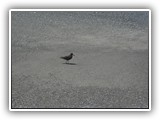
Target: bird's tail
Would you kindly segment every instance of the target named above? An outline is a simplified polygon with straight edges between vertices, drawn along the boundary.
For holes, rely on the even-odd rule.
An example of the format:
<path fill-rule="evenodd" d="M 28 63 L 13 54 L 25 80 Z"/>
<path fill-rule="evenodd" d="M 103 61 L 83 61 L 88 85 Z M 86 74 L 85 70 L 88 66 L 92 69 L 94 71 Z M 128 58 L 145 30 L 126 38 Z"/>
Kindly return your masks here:
<path fill-rule="evenodd" d="M 59 57 L 62 59 L 64 59 L 64 57 Z"/>

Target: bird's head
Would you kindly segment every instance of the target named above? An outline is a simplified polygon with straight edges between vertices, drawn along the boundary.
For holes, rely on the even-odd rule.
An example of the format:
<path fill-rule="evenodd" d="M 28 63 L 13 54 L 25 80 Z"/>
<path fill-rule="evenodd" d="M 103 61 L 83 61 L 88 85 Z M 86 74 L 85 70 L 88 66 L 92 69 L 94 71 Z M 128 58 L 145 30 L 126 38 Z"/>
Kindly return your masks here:
<path fill-rule="evenodd" d="M 72 53 L 71 54 L 72 56 L 76 56 Z"/>

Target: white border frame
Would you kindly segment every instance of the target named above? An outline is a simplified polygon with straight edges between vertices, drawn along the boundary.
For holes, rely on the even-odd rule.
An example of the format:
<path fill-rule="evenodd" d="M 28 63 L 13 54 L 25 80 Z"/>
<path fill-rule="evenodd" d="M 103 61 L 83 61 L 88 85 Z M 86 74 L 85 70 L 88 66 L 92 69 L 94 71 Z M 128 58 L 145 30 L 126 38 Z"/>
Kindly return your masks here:
<path fill-rule="evenodd" d="M 12 111 L 150 111 L 151 109 L 151 10 L 149 9 L 10 9 L 9 12 L 9 110 Z M 148 11 L 149 13 L 149 109 L 137 109 L 139 108 L 135 109 L 106 109 L 108 108 L 104 109 L 62 109 L 64 108 L 60 109 L 12 109 L 11 106 L 11 12 L 13 11 Z"/>

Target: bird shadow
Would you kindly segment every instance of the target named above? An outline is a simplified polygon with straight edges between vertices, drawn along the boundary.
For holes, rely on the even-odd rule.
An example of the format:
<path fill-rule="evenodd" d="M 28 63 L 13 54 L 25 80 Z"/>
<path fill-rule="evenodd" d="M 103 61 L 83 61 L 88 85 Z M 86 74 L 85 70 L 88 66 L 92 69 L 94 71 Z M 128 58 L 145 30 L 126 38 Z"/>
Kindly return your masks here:
<path fill-rule="evenodd" d="M 64 63 L 62 64 L 71 65 L 78 65 L 75 63 Z"/>

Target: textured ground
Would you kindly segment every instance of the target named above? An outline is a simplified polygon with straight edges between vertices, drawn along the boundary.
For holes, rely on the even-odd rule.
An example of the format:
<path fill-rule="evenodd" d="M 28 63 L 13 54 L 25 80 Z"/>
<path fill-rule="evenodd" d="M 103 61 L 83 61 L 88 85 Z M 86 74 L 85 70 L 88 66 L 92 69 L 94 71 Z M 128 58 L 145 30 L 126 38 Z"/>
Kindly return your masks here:
<path fill-rule="evenodd" d="M 147 51 L 135 52 L 111 50 L 107 49 L 92 48 L 88 53 L 82 52 L 88 50 L 85 47 L 86 50 L 77 50 L 76 55 L 69 65 L 64 63 L 64 61 L 59 58 L 63 52 L 46 51 L 44 52 L 37 51 L 25 53 L 21 55 L 16 55 L 20 57 L 18 61 L 13 58 L 18 59 L 18 57 L 13 57 L 12 70 L 12 107 L 15 108 L 147 108 L 148 106 L 148 56 Z M 24 54 L 28 54 L 27 56 Z"/>
<path fill-rule="evenodd" d="M 40 12 L 36 11 L 24 12 L 19 12 L 13 11 L 11 17 L 11 28 L 12 32 L 11 36 L 12 54 L 12 77 L 11 81 L 12 89 L 12 108 L 148 108 L 148 28 L 148 12 L 143 11 L 139 12 L 83 12 Z M 71 61 L 71 64 L 63 64 L 66 62 L 59 58 L 72 52 L 76 55 Z"/>

